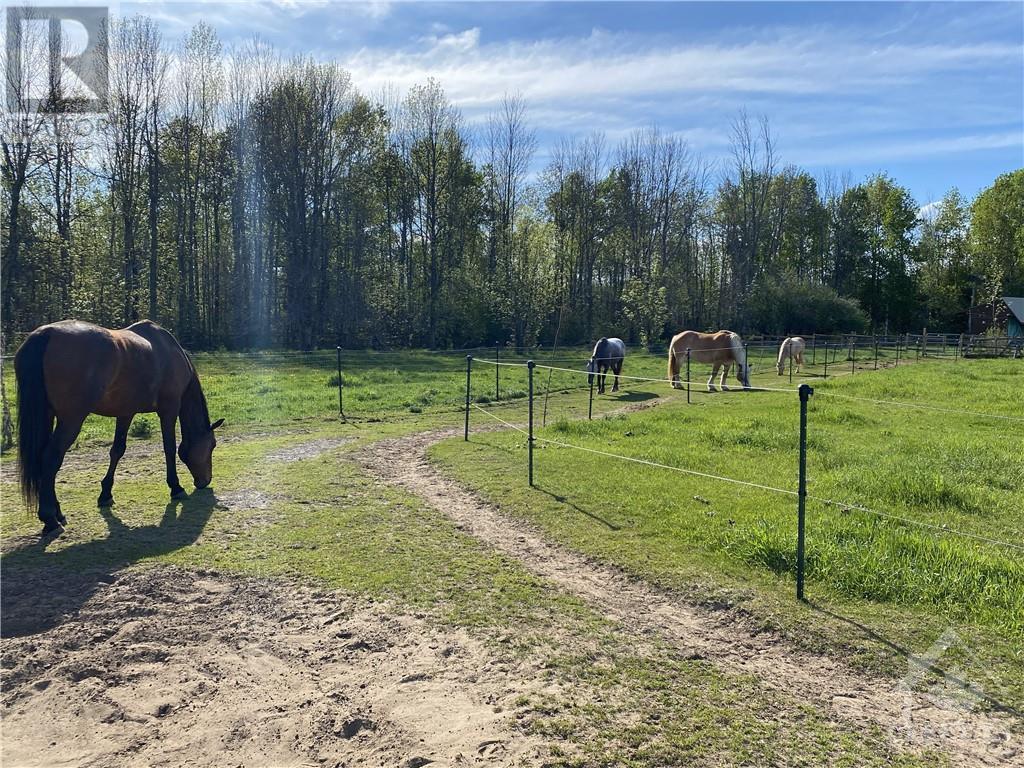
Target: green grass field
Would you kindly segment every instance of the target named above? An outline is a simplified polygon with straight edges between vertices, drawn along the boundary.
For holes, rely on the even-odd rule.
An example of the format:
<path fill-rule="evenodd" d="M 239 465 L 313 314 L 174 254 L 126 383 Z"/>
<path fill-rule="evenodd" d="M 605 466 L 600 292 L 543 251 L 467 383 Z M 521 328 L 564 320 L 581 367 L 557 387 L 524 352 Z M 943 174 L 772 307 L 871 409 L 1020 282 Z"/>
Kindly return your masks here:
<path fill-rule="evenodd" d="M 334 349 L 307 353 L 285 352 L 251 353 L 197 353 L 193 355 L 214 418 L 223 418 L 231 425 L 252 427 L 281 425 L 298 422 L 317 423 L 338 417 L 337 357 Z M 465 396 L 465 354 L 420 351 L 382 352 L 345 350 L 342 354 L 342 378 L 345 415 L 356 420 L 377 420 L 461 410 Z M 494 350 L 477 350 L 473 366 L 472 398 L 483 405 L 498 399 L 511 400 L 524 399 L 528 391 L 525 370 L 502 367 L 496 383 L 494 366 L 482 361 L 494 359 Z M 535 377 L 536 393 L 563 393 L 587 388 L 585 374 L 537 370 Z M 666 377 L 665 355 L 631 348 L 623 374 L 657 378 Z M 753 382 L 768 386 L 788 385 L 788 376 L 778 377 L 774 367 L 774 350 L 756 345 L 749 350 L 753 371 Z M 582 370 L 591 351 L 586 347 L 534 351 L 530 356 L 540 364 Z M 85 423 L 78 443 L 85 445 L 111 441 L 114 422 L 91 415 Z M 830 350 L 829 377 L 850 374 L 849 350 Z M 812 352 L 807 352 L 806 376 L 795 375 L 795 381 L 821 377 L 825 372 L 824 349 L 818 349 L 812 365 Z M 135 436 L 143 437 L 160 432 L 157 420 L 153 414 L 136 417 Z M 16 391 L 13 365 L 5 359 L 3 373 L 12 410 Z M 858 351 L 858 371 L 873 368 L 873 351 L 865 349 Z M 879 364 L 893 364 L 896 352 L 882 349 Z M 503 350 L 500 360 L 525 362 L 526 357 Z M 707 379 L 705 368 L 694 365 L 693 378 Z"/>
<path fill-rule="evenodd" d="M 114 490 L 118 506 L 102 515 L 94 507 L 113 421 L 93 418 L 57 481 L 72 526 L 45 550 L 29 545 L 39 525 L 14 504 L 10 454 L 3 457 L 3 572 L 58 584 L 62 573 L 168 564 L 267 577 L 288 575 L 388 604 L 473 633 L 502 655 L 529 660 L 552 691 L 517 702 L 519 727 L 551 741 L 551 765 L 942 764 L 935 755 L 909 756 L 894 750 L 884 735 L 839 724 L 828 713 L 653 640 L 640 648 L 592 608 L 534 577 L 515 561 L 491 551 L 413 495 L 374 484 L 352 456 L 362 446 L 385 437 L 462 424 L 466 358 L 431 355 L 350 354 L 344 365 L 347 423 L 338 420 L 334 352 L 303 356 L 196 355 L 214 416 L 228 419 L 216 458 L 215 494 L 196 494 L 182 505 L 167 505 L 158 435 L 132 438 Z M 443 469 L 511 514 L 537 524 L 550 538 L 701 603 L 737 605 L 766 627 L 778 629 L 802 645 L 846 658 L 867 671 L 895 678 L 906 671 L 905 651 L 921 653 L 949 626 L 963 639 L 957 669 L 1008 708 L 1024 706 L 1024 572 L 1018 552 L 815 502 L 808 504 L 808 605 L 794 600 L 795 498 L 538 443 L 535 489 L 526 484 L 526 447 L 521 432 L 482 430 L 499 424 L 489 414 L 521 426 L 527 419 L 525 368 L 501 368 L 500 402 L 495 401 L 495 368 L 479 361 L 473 365 L 472 391 L 471 442 L 443 441 L 431 453 Z M 1024 410 L 1019 362 L 931 360 L 877 372 L 810 369 L 793 382 L 811 382 L 809 493 L 1017 544 L 1022 538 L 1024 467 L 1017 422 L 829 397 L 828 392 L 1022 417 Z M 693 404 L 661 382 L 624 382 L 622 392 L 596 397 L 590 423 L 585 375 L 535 370 L 535 416 L 541 438 L 787 489 L 796 489 L 797 395 L 791 392 L 692 393 Z M 267 458 L 279 449 L 327 437 L 351 440 L 323 454 L 291 464 Z M 663 378 L 664 357 L 633 352 L 625 373 Z M 755 385 L 789 388 L 767 357 L 752 356 Z M 539 359 L 582 367 L 586 349 Z M 707 378 L 706 367 L 695 367 L 694 380 Z"/>
<path fill-rule="evenodd" d="M 115 573 L 123 568 L 168 565 L 266 578 L 288 576 L 387 604 L 397 613 L 411 612 L 444 626 L 464 629 L 483 641 L 503 664 L 526 666 L 538 679 L 540 691 L 515 700 L 516 727 L 549 743 L 548 766 L 588 766 L 793 765 L 906 766 L 943 765 L 941 756 L 907 754 L 892 748 L 884 734 L 834 722 L 827 712 L 780 692 L 767 690 L 752 676 L 728 673 L 653 638 L 640 647 L 591 607 L 536 578 L 510 558 L 494 553 L 416 497 L 373 484 L 351 457 L 364 443 L 384 437 L 453 422 L 451 415 L 420 415 L 414 423 L 395 421 L 341 427 L 351 442 L 306 460 L 283 464 L 270 458 L 275 451 L 339 434 L 339 426 L 296 426 L 250 436 L 235 427 L 218 451 L 214 492 L 195 492 L 187 501 L 167 505 L 161 459 L 152 438 L 148 454 L 125 457 L 115 490 L 116 505 L 112 511 L 97 512 L 93 504 L 104 455 L 99 449 L 79 449 L 62 472 L 58 489 L 72 526 L 45 550 L 30 544 L 38 522 L 5 506 L 1 562 L 5 578 L 32 578 L 57 589 L 68 573 Z M 5 460 L 4 497 L 9 500 L 14 490 Z"/>
<path fill-rule="evenodd" d="M 526 483 L 526 440 L 516 431 L 474 434 L 468 444 L 457 440 L 435 446 L 433 455 L 451 474 L 501 505 L 503 510 L 536 523 L 555 539 L 656 582 L 708 600 L 735 599 L 813 646 L 846 646 L 868 666 L 897 671 L 883 643 L 867 639 L 860 625 L 901 647 L 923 652 L 945 628 L 952 627 L 975 656 L 974 671 L 982 685 L 1018 707 L 1024 702 L 1024 566 L 1021 551 L 953 534 L 957 531 L 1020 545 L 1024 542 L 1024 463 L 1020 438 L 1024 408 L 1021 366 L 1015 361 L 932 362 L 818 382 L 809 408 L 808 493 L 837 503 L 808 502 L 807 580 L 810 609 L 794 602 L 796 499 L 792 496 L 641 465 L 543 442 L 549 440 L 793 491 L 797 488 L 798 402 L 796 394 L 769 392 L 694 395 L 690 407 L 679 398 L 656 409 L 587 422 L 556 413 L 538 433 L 533 490 Z M 838 398 L 838 394 L 1016 417 L 1014 421 Z M 925 528 L 852 509 L 850 504 L 947 529 Z M 526 423 L 523 407 L 510 407 L 502 415 L 507 421 Z M 627 388 L 624 401 L 658 391 L 645 386 Z"/>

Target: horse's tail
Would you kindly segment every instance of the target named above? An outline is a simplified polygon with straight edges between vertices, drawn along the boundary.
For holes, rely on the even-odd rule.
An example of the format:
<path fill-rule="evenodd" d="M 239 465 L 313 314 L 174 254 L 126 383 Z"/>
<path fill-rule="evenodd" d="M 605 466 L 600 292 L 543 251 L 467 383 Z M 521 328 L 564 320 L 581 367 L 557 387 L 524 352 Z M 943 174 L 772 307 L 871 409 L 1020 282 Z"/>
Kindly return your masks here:
<path fill-rule="evenodd" d="M 674 383 L 675 377 L 678 372 L 678 366 L 675 355 L 674 343 L 670 342 L 668 352 L 668 366 L 667 377 L 669 381 Z"/>
<path fill-rule="evenodd" d="M 45 332 L 31 334 L 17 352 L 14 360 L 17 385 L 18 415 L 18 462 L 21 493 L 26 503 L 31 507 L 38 499 L 43 476 L 42 457 L 52 432 L 52 418 L 45 388 L 43 361 L 51 334 Z"/>

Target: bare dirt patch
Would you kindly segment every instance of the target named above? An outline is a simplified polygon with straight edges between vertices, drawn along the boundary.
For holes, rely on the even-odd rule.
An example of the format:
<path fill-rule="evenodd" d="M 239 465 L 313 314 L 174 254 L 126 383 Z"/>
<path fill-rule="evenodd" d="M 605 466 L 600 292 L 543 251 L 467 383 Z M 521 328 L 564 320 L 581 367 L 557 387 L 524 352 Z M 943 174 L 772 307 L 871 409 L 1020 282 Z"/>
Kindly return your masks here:
<path fill-rule="evenodd" d="M 863 677 L 834 658 L 800 651 L 780 636 L 754 628 L 733 611 L 713 611 L 684 602 L 681 598 L 547 541 L 536 528 L 507 516 L 438 471 L 427 458 L 427 448 L 436 441 L 461 434 L 461 430 L 446 430 L 387 440 L 373 444 L 359 454 L 363 467 L 381 481 L 414 493 L 457 522 L 467 532 L 525 565 L 528 569 L 589 602 L 599 612 L 641 637 L 655 632 L 695 658 L 705 659 L 728 671 L 754 675 L 765 686 L 819 706 L 840 721 L 864 728 L 880 727 L 897 745 L 943 751 L 954 765 L 1024 765 L 1024 747 L 1020 738 L 1021 721 L 1011 714 L 963 708 L 962 703 L 903 689 L 898 682 Z"/>
<path fill-rule="evenodd" d="M 61 574 L 42 581 L 38 572 L 5 570 L 3 588 L 3 764 L 14 766 L 291 766 L 516 765 L 537 763 L 543 745 L 514 728 L 514 701 L 531 672 L 496 662 L 482 645 L 463 632 L 438 629 L 417 618 L 390 612 L 385 606 L 282 580 L 242 579 L 163 567 L 104 573 Z"/>
<path fill-rule="evenodd" d="M 269 461 L 285 462 L 287 463 L 314 458 L 324 453 L 352 442 L 355 438 L 347 437 L 345 438 L 326 438 L 309 441 L 298 444 L 269 453 L 265 458 Z"/>

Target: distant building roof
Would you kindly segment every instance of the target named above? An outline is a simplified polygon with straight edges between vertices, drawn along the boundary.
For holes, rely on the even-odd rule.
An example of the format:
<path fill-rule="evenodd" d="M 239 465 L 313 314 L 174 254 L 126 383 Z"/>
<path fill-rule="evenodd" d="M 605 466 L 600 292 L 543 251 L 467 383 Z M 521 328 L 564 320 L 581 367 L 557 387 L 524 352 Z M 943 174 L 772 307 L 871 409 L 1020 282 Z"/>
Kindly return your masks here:
<path fill-rule="evenodd" d="M 1024 324 L 1024 297 L 1009 297 L 1003 296 L 1002 300 L 1020 323 Z"/>

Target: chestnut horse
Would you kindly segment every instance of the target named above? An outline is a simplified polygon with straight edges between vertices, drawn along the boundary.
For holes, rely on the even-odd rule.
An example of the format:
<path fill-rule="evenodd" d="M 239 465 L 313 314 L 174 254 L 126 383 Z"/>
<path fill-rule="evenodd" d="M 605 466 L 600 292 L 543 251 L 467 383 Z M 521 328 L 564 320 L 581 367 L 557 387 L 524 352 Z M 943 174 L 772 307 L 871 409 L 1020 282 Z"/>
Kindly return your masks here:
<path fill-rule="evenodd" d="M 213 431 L 223 423 L 223 419 L 211 424 L 206 401 L 194 366 L 175 338 L 154 322 L 144 320 L 121 330 L 110 330 L 82 322 L 70 320 L 42 326 L 31 333 L 16 353 L 15 364 L 18 395 L 18 458 L 21 492 L 28 505 L 38 504 L 38 516 L 44 525 L 43 536 L 61 530 L 67 523 L 55 493 L 55 479 L 65 455 L 77 437 L 86 417 L 91 413 L 117 418 L 108 471 L 102 481 L 99 507 L 111 506 L 114 472 L 125 451 L 128 429 L 136 413 L 157 412 L 160 421 L 166 464 L 166 478 L 172 500 L 186 495 L 178 480 L 175 459 L 175 421 L 181 420 L 182 440 L 177 452 L 193 477 L 197 490 L 207 487 L 212 479 L 212 453 L 216 443 Z"/>
<path fill-rule="evenodd" d="M 707 383 L 708 391 L 716 391 L 713 381 L 721 366 L 722 369 L 719 386 L 726 391 L 725 381 L 730 368 L 734 363 L 736 367 L 736 376 L 745 389 L 750 389 L 749 368 L 746 358 L 746 352 L 739 334 L 725 330 L 721 330 L 715 333 L 703 333 L 695 331 L 683 331 L 672 338 L 668 352 L 668 376 L 674 388 L 682 388 L 679 378 L 680 367 L 685 366 L 686 350 L 690 349 L 690 361 L 712 364 L 713 368 Z"/>
<path fill-rule="evenodd" d="M 803 355 L 806 345 L 805 340 L 801 337 L 788 337 L 781 343 L 777 363 L 777 371 L 779 376 L 783 375 L 785 367 L 785 362 L 788 358 L 792 358 L 795 362 L 797 366 L 797 370 L 799 373 L 804 362 Z"/>

